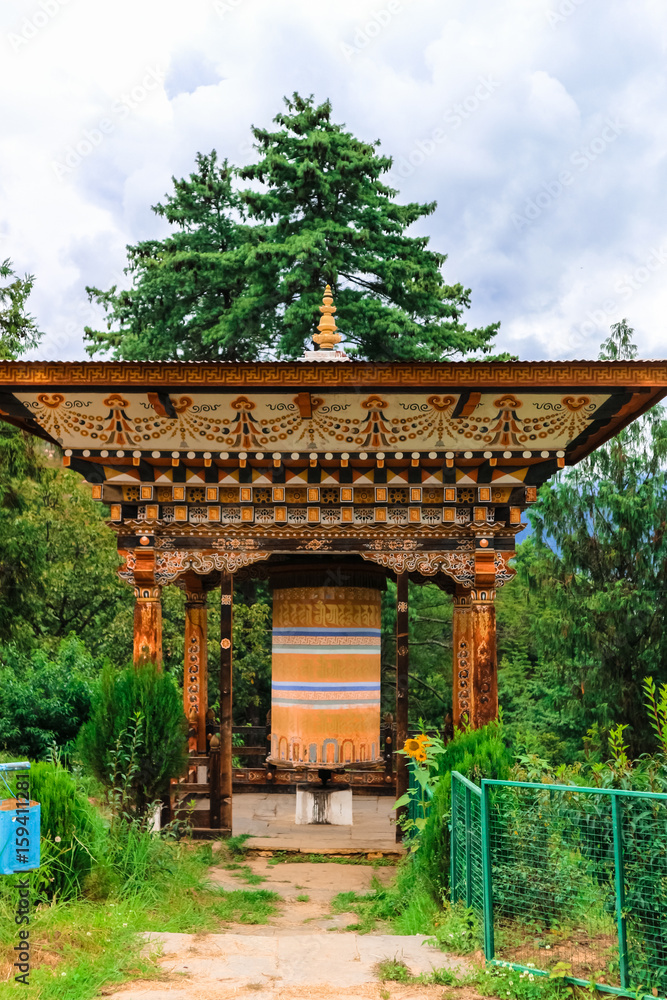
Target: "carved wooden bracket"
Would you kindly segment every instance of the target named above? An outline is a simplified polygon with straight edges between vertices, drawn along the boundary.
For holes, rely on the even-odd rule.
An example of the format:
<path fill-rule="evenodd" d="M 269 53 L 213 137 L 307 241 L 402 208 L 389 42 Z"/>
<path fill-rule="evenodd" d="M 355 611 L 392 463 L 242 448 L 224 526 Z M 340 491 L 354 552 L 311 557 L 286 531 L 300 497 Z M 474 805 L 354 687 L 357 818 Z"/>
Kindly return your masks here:
<path fill-rule="evenodd" d="M 224 552 L 204 550 L 169 550 L 154 552 L 154 581 L 161 585 L 171 583 L 183 575 L 191 572 L 200 575 L 206 575 L 215 571 L 232 574 L 252 564 L 269 558 L 271 553 L 263 550 L 245 551 L 228 551 Z M 128 552 L 125 566 L 119 572 L 120 577 L 128 582 L 132 583 L 136 581 L 137 552 Z"/>

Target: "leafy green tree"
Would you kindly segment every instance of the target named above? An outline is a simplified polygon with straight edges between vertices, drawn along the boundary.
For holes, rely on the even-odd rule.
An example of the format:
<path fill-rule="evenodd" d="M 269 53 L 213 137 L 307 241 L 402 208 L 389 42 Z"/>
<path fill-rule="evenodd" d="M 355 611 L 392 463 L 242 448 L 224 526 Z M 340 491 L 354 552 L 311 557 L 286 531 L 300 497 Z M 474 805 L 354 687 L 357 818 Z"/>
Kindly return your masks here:
<path fill-rule="evenodd" d="M 97 670 L 97 665 L 81 641 L 72 635 L 62 641 L 53 655 L 45 649 L 33 649 L 29 655 L 23 654 L 14 647 L 0 649 L 0 749 L 12 754 L 37 759 L 44 757 L 52 745 L 63 747 L 75 739 L 81 725 L 88 718 Z"/>
<path fill-rule="evenodd" d="M 7 459 L 0 466 L 0 643 L 14 643 L 23 650 L 41 644 L 55 646 L 73 630 L 94 654 L 103 651 L 105 630 L 118 612 L 119 605 L 132 602 L 131 590 L 118 579 L 117 570 L 120 563 L 113 534 L 104 523 L 105 510 L 91 499 L 89 487 L 72 471 L 53 468 L 53 462 L 40 443 L 36 444 L 16 429 L 2 425 L 0 429 L 0 455 Z"/>
<path fill-rule="evenodd" d="M 350 352 L 369 360 L 439 359 L 489 350 L 499 324 L 469 330 L 461 318 L 470 304 L 470 290 L 444 281 L 441 271 L 447 256 L 428 249 L 428 237 L 406 235 L 409 227 L 434 211 L 437 203 L 399 205 L 394 199 L 398 192 L 382 182 L 393 161 L 377 152 L 378 142 L 363 142 L 332 120 L 332 105 L 294 94 L 275 119 L 276 129 L 252 128 L 259 162 L 239 170 L 212 154 L 196 156 L 196 170 L 188 179 L 174 180 L 174 193 L 153 209 L 175 229 L 164 241 L 148 240 L 128 249 L 132 288 L 124 291 L 89 288 L 87 293 L 106 310 L 106 331 L 85 330 L 90 354 L 112 351 L 117 358 L 144 359 L 251 360 L 271 352 L 281 358 L 298 357 L 313 338 L 325 283 L 333 287 L 343 336 Z M 241 191 L 234 186 L 236 178 L 253 184 Z"/>
<path fill-rule="evenodd" d="M 0 265 L 0 279 L 9 281 L 0 287 L 0 360 L 15 359 L 22 353 L 38 345 L 42 336 L 33 317 L 26 310 L 26 303 L 34 285 L 34 276 L 26 274 L 22 279 L 13 269 L 12 261 L 8 257 Z"/>
<path fill-rule="evenodd" d="M 538 502 L 529 513 L 551 582 L 552 604 L 551 614 L 536 623 L 535 637 L 540 658 L 554 665 L 578 702 L 580 717 L 606 725 L 613 720 L 629 725 L 633 752 L 645 750 L 651 741 L 643 707 L 642 683 L 649 674 L 661 684 L 667 677 L 667 429 L 664 408 L 655 407 L 586 459 L 540 489 Z M 632 359 L 637 353 L 626 320 L 612 326 L 610 338 L 602 345 L 601 359 Z"/>
<path fill-rule="evenodd" d="M 244 601 L 243 595 L 239 594 L 235 603 L 233 626 L 233 660 L 234 722 L 238 725 L 249 723 L 256 725 L 264 725 L 271 703 L 271 653 L 272 627 L 270 598 L 265 583 L 252 588 L 255 592 L 254 599 Z M 218 679 L 216 675 L 214 698 L 218 700 Z"/>

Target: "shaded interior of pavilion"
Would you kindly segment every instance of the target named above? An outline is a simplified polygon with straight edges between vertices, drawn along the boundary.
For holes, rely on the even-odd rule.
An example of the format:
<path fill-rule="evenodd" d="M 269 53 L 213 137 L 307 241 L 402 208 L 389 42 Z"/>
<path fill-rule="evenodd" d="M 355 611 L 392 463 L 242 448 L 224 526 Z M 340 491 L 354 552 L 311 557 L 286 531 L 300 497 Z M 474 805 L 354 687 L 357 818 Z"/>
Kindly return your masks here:
<path fill-rule="evenodd" d="M 286 684 L 275 677 L 286 666 L 291 675 L 302 649 L 288 642 L 285 646 L 274 608 L 272 702 L 265 721 L 257 719 L 257 725 L 234 726 L 232 834 L 250 834 L 250 845 L 265 850 L 394 851 L 400 837 L 393 805 L 405 777 L 404 759 L 394 751 L 416 726 L 410 727 L 408 693 L 409 647 L 405 585 L 395 611 L 396 627 L 377 636 L 375 663 L 356 688 L 365 687 L 373 701 L 360 734 L 354 706 L 336 712 L 341 717 L 318 733 L 299 733 L 299 739 L 280 725 Z M 345 559 L 330 555 L 274 555 L 267 561 L 239 571 L 232 584 L 238 599 L 251 600 L 258 582 L 266 585 L 273 601 L 288 592 L 308 591 L 307 601 L 320 621 L 329 598 L 329 611 L 341 609 L 330 601 L 346 591 L 353 602 L 365 590 L 373 595 L 377 614 L 371 623 L 375 632 L 381 632 L 380 598 L 386 602 L 387 580 L 397 581 L 396 575 L 351 553 Z M 196 835 L 204 837 L 217 826 L 216 807 L 210 797 L 219 792 L 211 782 L 211 765 L 215 768 L 218 749 L 220 691 L 217 664 L 197 664 L 207 675 L 204 686 L 199 676 L 189 692 L 187 661 L 191 635 L 185 634 L 184 706 L 189 722 L 190 761 L 186 777 L 172 788 L 170 816 L 183 816 L 189 807 Z M 329 788 L 352 788 L 353 818 L 351 826 L 324 824 L 295 825 L 295 796 L 297 788 L 326 783 Z M 219 573 L 198 577 L 191 573 L 175 582 L 186 591 L 186 612 L 195 611 L 201 644 L 209 640 L 202 618 L 208 593 L 220 587 Z M 442 572 L 434 576 L 410 575 L 410 583 L 435 585 L 453 599 L 457 584 Z M 452 709 L 444 705 L 439 730 L 446 740 L 453 734 Z M 443 670 L 451 670 L 451 657 L 443 653 Z M 313 677 L 309 662 L 301 665 L 308 680 Z M 340 679 L 337 663 L 332 663 L 333 677 Z M 200 701 L 205 686 L 208 704 Z M 299 703 L 288 706 L 298 715 Z M 303 720 L 292 723 L 303 731 Z M 367 609 L 363 624 L 369 624 Z"/>

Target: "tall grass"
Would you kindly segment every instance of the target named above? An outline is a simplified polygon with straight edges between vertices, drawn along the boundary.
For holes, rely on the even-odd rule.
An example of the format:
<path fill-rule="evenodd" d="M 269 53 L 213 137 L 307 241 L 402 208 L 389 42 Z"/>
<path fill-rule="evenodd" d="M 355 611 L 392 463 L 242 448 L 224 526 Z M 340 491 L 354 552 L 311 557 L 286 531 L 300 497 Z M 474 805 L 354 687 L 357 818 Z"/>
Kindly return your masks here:
<path fill-rule="evenodd" d="M 376 929 L 379 924 L 389 925 L 394 933 L 405 935 L 433 933 L 440 908 L 425 879 L 415 872 L 414 857 L 407 857 L 398 864 L 396 881 L 390 886 L 383 886 L 375 876 L 371 883 L 371 891 L 365 895 L 352 892 L 339 893 L 332 902 L 333 912 L 353 911 L 358 915 L 358 922 L 354 928 L 361 933 L 367 933 Z"/>
<path fill-rule="evenodd" d="M 152 833 L 148 815 L 138 816 L 126 812 L 112 790 L 108 807 L 103 813 L 90 802 L 77 777 L 55 763 L 39 763 L 31 771 L 31 795 L 43 803 L 42 869 L 32 874 L 32 917 L 30 926 L 33 961 L 30 992 L 41 1000 L 92 1000 L 104 985 L 134 978 L 161 978 L 161 968 L 144 953 L 145 941 L 140 935 L 150 932 L 196 933 L 218 931 L 228 922 L 266 923 L 279 905 L 279 896 L 266 890 L 226 892 L 211 882 L 208 873 L 213 861 L 212 844 L 179 840 L 177 827 Z M 0 998 L 14 996 L 13 968 L 16 925 L 13 920 L 18 900 L 17 876 L 0 879 Z M 121 806 L 121 813 L 113 814 L 113 805 Z"/>

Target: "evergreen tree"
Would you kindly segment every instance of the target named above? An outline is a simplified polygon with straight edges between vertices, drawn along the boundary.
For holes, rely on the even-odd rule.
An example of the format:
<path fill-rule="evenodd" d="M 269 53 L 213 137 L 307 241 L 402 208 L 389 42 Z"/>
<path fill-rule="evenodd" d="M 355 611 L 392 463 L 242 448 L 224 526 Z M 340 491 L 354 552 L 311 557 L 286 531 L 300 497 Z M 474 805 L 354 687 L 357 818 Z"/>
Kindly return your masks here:
<path fill-rule="evenodd" d="M 8 283 L 0 288 L 0 360 L 15 359 L 23 352 L 37 346 L 41 336 L 34 319 L 26 310 L 26 304 L 34 284 L 34 276 L 27 274 L 22 278 L 15 272 L 10 259 L 5 259 L 0 265 L 0 279 L 10 279 Z"/>
<path fill-rule="evenodd" d="M 667 422 L 663 407 L 655 407 L 586 459 L 541 489 L 538 502 L 529 512 L 551 579 L 551 613 L 535 623 L 537 644 L 541 659 L 554 665 L 568 683 L 570 694 L 578 703 L 567 711 L 607 725 L 612 720 L 630 725 L 634 752 L 646 749 L 651 742 L 643 706 L 642 681 L 650 674 L 659 682 L 667 680 L 667 443 Z M 637 352 L 626 320 L 612 326 L 611 335 L 602 347 L 601 360 L 633 359 Z"/>
<path fill-rule="evenodd" d="M 246 360 L 255 358 L 266 343 L 264 333 L 247 303 L 250 293 L 247 258 L 251 248 L 262 236 L 238 220 L 244 215 L 241 197 L 232 187 L 234 171 L 226 161 L 220 163 L 215 151 L 208 155 L 197 154 L 195 171 L 186 180 L 173 178 L 174 192 L 152 210 L 174 228 L 165 240 L 148 240 L 129 247 L 127 271 L 134 281 L 130 290 L 86 288 L 90 299 L 103 306 L 107 316 L 107 329 L 101 332 L 85 327 L 89 354 L 113 350 L 114 356 L 131 360 Z"/>
<path fill-rule="evenodd" d="M 89 296 L 106 309 L 106 331 L 86 330 L 90 354 L 109 351 L 122 358 L 250 360 L 261 356 L 298 357 L 313 338 L 325 283 L 333 287 L 341 330 L 349 352 L 370 360 L 429 360 L 489 351 L 499 324 L 469 330 L 461 318 L 470 304 L 470 290 L 443 282 L 445 255 L 428 249 L 429 238 L 405 235 L 409 227 L 435 210 L 436 203 L 399 205 L 394 199 L 398 192 L 381 182 L 392 161 L 377 152 L 378 143 L 363 142 L 332 121 L 329 101 L 319 105 L 295 93 L 275 120 L 276 131 L 253 127 L 258 162 L 239 171 L 213 153 L 197 156 L 197 170 L 186 180 L 174 181 L 174 193 L 153 209 L 176 229 L 166 240 L 148 240 L 128 249 L 132 286 L 128 291 L 88 289 Z M 236 190 L 234 177 L 253 182 L 251 188 Z"/>

